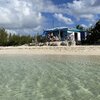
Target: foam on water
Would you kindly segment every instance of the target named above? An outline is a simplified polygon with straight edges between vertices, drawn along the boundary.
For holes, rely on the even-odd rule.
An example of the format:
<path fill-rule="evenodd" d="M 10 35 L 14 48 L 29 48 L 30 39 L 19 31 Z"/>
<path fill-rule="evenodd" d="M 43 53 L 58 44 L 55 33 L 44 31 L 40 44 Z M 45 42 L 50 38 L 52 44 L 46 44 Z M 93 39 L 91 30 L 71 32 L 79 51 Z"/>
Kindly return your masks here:
<path fill-rule="evenodd" d="M 47 56 L 40 55 L 42 56 L 36 55 L 29 56 L 27 55 L 4 55 L 6 56 L 1 55 L 0 58 L 0 100 L 100 100 L 100 56 L 49 56 L 51 55 Z"/>

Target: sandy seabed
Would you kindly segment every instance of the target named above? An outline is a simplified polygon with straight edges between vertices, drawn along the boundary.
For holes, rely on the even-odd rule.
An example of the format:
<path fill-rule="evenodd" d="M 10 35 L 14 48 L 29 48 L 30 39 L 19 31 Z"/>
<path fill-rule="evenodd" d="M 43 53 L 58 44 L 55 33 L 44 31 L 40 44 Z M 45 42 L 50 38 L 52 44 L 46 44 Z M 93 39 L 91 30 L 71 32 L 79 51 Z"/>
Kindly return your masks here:
<path fill-rule="evenodd" d="M 33 54 L 44 55 L 50 55 L 48 54 L 53 55 L 100 55 L 100 46 L 68 46 L 70 47 L 66 46 L 40 46 L 42 47 L 36 46 L 20 46 L 14 47 L 10 46 L 12 47 L 0 47 L 0 54 L 25 54 L 29 55 Z"/>

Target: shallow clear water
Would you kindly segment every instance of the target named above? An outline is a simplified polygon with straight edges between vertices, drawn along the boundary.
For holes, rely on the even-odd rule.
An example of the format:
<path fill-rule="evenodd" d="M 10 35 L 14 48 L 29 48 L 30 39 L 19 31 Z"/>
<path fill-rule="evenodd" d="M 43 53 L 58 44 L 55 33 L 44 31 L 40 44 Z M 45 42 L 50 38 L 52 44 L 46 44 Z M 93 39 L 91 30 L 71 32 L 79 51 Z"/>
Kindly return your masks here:
<path fill-rule="evenodd" d="M 40 55 L 42 56 L 36 55 L 29 56 L 27 55 L 0 55 L 0 100 L 100 100 L 100 56 L 46 56 Z"/>

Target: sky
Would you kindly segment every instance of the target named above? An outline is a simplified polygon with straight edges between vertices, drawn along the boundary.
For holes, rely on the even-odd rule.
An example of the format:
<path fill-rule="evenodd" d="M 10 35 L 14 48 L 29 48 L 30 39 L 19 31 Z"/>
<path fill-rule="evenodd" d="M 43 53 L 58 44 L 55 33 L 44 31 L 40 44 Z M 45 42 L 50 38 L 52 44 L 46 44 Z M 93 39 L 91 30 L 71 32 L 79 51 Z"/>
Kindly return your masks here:
<path fill-rule="evenodd" d="M 85 27 L 90 27 L 90 26 L 95 24 L 98 19 L 100 19 L 100 0 L 0 0 L 0 27 L 1 27 L 5 28 L 8 32 L 22 34 L 31 34 L 33 35 L 37 33 L 41 33 L 46 29 L 56 27 L 74 27 L 79 24 Z"/>

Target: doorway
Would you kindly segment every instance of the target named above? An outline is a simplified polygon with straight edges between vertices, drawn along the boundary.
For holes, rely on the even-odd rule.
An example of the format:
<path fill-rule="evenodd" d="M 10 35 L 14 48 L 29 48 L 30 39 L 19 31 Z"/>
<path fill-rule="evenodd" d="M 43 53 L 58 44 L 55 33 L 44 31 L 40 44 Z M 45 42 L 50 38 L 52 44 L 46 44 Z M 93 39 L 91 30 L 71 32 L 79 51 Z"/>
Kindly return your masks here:
<path fill-rule="evenodd" d="M 74 36 L 75 36 L 75 40 L 77 43 L 78 38 L 78 34 L 76 32 Z"/>

